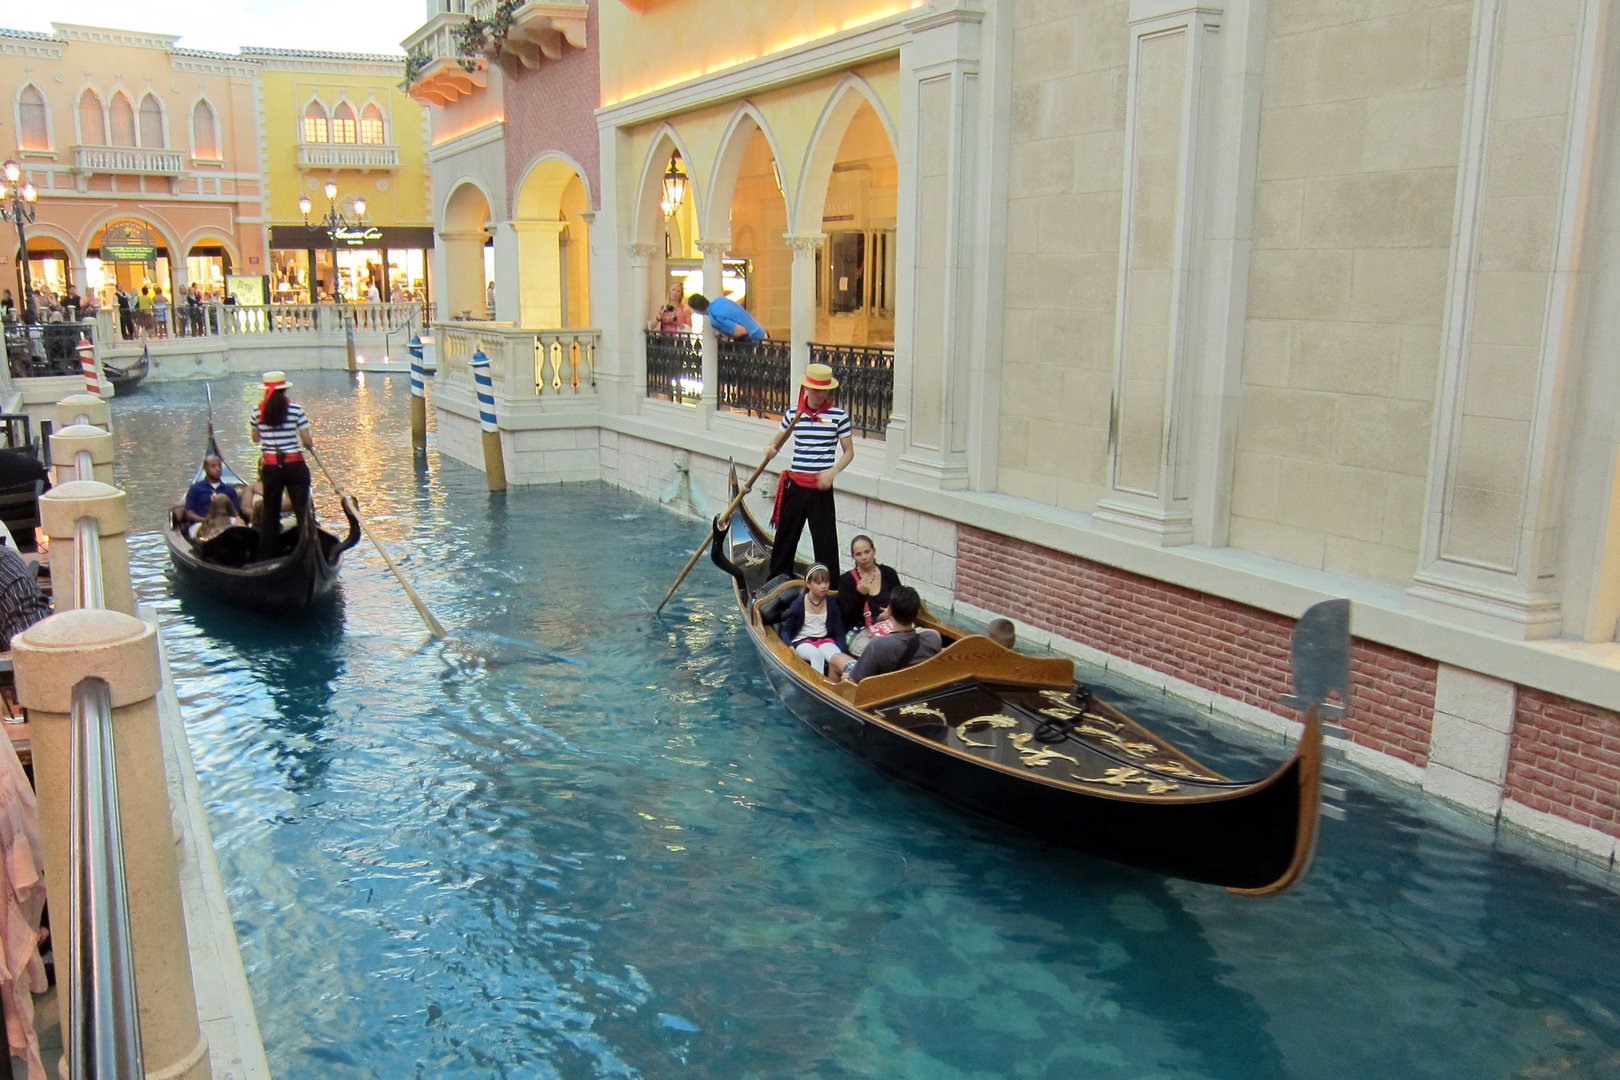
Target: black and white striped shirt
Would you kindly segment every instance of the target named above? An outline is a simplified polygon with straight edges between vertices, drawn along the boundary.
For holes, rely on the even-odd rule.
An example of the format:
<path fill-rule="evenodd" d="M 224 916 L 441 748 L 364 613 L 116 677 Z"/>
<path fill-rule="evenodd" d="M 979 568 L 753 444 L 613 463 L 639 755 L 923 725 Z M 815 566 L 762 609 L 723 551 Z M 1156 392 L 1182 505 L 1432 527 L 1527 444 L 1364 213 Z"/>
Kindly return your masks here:
<path fill-rule="evenodd" d="M 822 409 L 817 419 L 808 414 L 793 429 L 794 451 L 790 468 L 794 472 L 817 473 L 831 469 L 836 461 L 841 440 L 852 437 L 852 424 L 848 413 L 837 405 L 830 405 Z M 782 427 L 785 431 L 798 413 L 797 408 L 790 408 L 783 417 Z"/>
<path fill-rule="evenodd" d="M 10 649 L 13 637 L 51 614 L 49 602 L 38 589 L 32 567 L 12 548 L 0 545 L 0 649 Z"/>
<path fill-rule="evenodd" d="M 253 410 L 251 420 L 254 427 L 259 433 L 263 452 L 267 455 L 278 453 L 289 454 L 302 452 L 297 432 L 310 426 L 309 421 L 303 409 L 297 403 L 288 402 L 286 419 L 281 425 L 271 426 L 262 422 L 260 408 L 256 406 Z"/>

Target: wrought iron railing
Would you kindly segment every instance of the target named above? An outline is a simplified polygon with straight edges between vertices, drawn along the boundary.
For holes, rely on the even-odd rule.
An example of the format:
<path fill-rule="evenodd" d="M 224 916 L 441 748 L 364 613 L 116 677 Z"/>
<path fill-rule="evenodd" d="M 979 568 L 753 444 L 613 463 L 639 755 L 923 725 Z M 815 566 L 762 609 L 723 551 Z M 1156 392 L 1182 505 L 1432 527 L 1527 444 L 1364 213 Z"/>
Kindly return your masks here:
<path fill-rule="evenodd" d="M 791 371 L 790 344 L 784 340 L 749 341 L 732 339 L 720 341 L 718 407 L 758 416 L 781 416 L 790 405 Z"/>
<path fill-rule="evenodd" d="M 835 400 L 850 414 L 853 428 L 864 437 L 883 437 L 892 410 L 894 391 L 894 351 L 890 349 L 816 343 L 810 345 L 810 362 L 829 364 L 839 385 Z"/>
<path fill-rule="evenodd" d="M 678 404 L 697 404 L 702 395 L 702 347 L 700 335 L 693 333 L 666 333 L 649 330 L 646 334 L 646 367 L 647 397 L 662 397 Z"/>
<path fill-rule="evenodd" d="M 12 376 L 16 378 L 77 375 L 82 371 L 78 350 L 81 341 L 94 341 L 95 324 L 88 322 L 75 323 L 5 324 L 5 348 Z"/>

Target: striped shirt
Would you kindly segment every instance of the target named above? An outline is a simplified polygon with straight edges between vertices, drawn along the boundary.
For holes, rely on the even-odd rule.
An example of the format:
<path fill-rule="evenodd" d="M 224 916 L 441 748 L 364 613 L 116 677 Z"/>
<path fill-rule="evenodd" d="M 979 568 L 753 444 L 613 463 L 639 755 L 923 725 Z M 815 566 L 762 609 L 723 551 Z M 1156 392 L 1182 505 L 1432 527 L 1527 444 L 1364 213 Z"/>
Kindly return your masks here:
<path fill-rule="evenodd" d="M 0 649 L 11 649 L 11 639 L 32 625 L 51 614 L 49 603 L 38 588 L 32 567 L 12 548 L 0 546 Z"/>
<path fill-rule="evenodd" d="M 793 472 L 818 473 L 831 469 L 836 462 L 840 441 L 852 437 L 852 425 L 848 413 L 836 405 L 827 405 L 816 420 L 808 415 L 793 428 L 794 451 L 790 468 Z M 782 420 L 782 427 L 785 431 L 798 413 L 796 407 L 787 411 Z"/>
<path fill-rule="evenodd" d="M 298 432 L 310 426 L 308 418 L 299 404 L 288 402 L 286 419 L 281 425 L 273 426 L 262 423 L 259 406 L 253 409 L 251 417 L 252 426 L 258 431 L 263 452 L 267 455 L 278 453 L 302 453 Z"/>

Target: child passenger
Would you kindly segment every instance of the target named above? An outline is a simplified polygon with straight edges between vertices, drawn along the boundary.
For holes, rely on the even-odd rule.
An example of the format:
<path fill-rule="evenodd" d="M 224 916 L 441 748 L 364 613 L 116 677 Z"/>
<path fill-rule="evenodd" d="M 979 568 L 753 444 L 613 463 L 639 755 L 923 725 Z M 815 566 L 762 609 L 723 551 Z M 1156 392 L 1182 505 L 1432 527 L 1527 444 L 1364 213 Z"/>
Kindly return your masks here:
<path fill-rule="evenodd" d="M 806 590 L 784 613 L 778 626 L 780 638 L 820 674 L 828 675 L 836 683 L 845 666 L 854 660 L 846 651 L 846 632 L 839 606 L 829 601 L 830 573 L 825 565 L 815 564 L 806 573 Z"/>

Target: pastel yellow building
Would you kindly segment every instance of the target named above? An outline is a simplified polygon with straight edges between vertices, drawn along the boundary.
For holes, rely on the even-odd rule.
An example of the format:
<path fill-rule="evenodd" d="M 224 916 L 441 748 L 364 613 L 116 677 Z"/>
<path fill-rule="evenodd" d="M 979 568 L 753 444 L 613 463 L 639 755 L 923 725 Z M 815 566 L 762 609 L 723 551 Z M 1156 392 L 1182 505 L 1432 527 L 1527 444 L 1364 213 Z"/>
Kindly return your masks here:
<path fill-rule="evenodd" d="M 242 53 L 259 67 L 261 168 L 266 190 L 271 297 L 282 302 L 308 302 L 333 293 L 335 257 L 337 296 L 344 301 L 363 302 L 370 298 L 424 301 L 430 300 L 428 264 L 432 241 L 426 119 L 423 108 L 403 91 L 404 57 L 248 48 Z M 334 209 L 349 221 L 332 232 L 320 223 Z M 309 226 L 300 207 L 300 198 L 310 199 Z M 324 191 L 329 181 L 336 185 L 336 198 L 329 201 Z M 364 217 L 356 212 L 363 199 Z"/>

